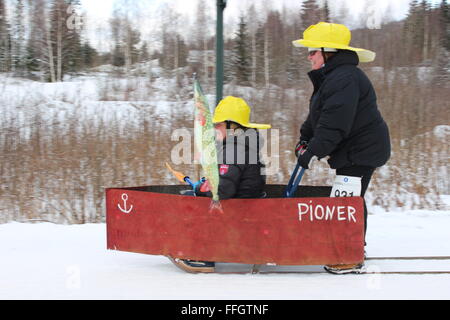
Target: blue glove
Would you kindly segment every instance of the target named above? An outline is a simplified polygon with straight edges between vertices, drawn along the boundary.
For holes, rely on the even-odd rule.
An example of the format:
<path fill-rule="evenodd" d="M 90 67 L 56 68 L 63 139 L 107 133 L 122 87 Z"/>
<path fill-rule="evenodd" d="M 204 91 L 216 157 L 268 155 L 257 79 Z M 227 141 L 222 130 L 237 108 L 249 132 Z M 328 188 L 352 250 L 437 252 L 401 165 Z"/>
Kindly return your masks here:
<path fill-rule="evenodd" d="M 207 182 L 206 178 L 202 178 L 201 180 L 194 184 L 193 188 L 195 193 L 198 194 L 205 193 L 205 190 L 202 189 L 205 189 Z M 208 184 L 209 186 L 209 183 Z"/>

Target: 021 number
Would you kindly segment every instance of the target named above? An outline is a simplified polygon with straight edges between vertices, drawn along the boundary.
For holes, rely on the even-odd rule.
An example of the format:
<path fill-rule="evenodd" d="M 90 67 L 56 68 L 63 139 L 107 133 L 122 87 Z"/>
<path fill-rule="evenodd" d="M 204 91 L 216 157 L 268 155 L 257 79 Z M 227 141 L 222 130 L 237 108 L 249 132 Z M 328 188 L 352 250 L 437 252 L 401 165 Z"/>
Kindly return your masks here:
<path fill-rule="evenodd" d="M 335 191 L 334 196 L 337 197 L 354 197 L 354 193 L 352 192 L 348 192 L 344 190 L 342 191 L 338 189 L 336 190 Z"/>

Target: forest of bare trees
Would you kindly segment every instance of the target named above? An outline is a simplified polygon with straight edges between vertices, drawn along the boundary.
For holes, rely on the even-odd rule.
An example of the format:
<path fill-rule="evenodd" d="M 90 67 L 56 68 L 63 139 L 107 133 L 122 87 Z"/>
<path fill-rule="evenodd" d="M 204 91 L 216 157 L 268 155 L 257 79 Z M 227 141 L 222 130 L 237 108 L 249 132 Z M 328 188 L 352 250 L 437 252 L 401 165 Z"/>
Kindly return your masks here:
<path fill-rule="evenodd" d="M 0 221 L 40 219 L 65 223 L 101 222 L 104 218 L 104 188 L 150 184 L 174 184 L 162 165 L 169 159 L 172 146 L 171 136 L 173 129 L 193 126 L 189 107 L 191 76 L 194 71 L 198 74 L 208 95 L 214 93 L 214 15 L 215 1 L 199 0 L 194 15 L 187 21 L 168 6 L 163 8 L 155 30 L 151 37 L 136 16 L 133 1 L 117 0 L 108 24 L 108 50 L 95 48 L 84 30 L 90 27 L 73 18 L 84 14 L 79 0 L 0 0 L 0 71 L 3 83 L 0 87 L 0 100 L 6 113 L 0 120 Z M 379 106 L 391 130 L 393 158 L 374 178 L 368 197 L 370 204 L 388 208 L 444 209 L 440 196 L 450 194 L 448 155 L 448 135 L 450 100 L 450 17 L 448 0 L 433 5 L 428 1 L 411 0 L 406 18 L 400 21 L 390 19 L 387 11 L 374 25 L 369 12 L 361 13 L 359 27 L 352 30 L 352 45 L 377 52 L 377 61 L 361 66 L 373 82 L 377 93 Z M 298 138 L 298 130 L 306 115 L 312 87 L 306 75 L 310 68 L 305 51 L 292 46 L 292 40 L 299 39 L 308 25 L 323 21 L 347 24 L 349 12 L 343 7 L 337 10 L 326 1 L 304 0 L 297 10 L 276 10 L 258 3 L 243 9 L 235 19 L 225 43 L 225 95 L 242 95 L 253 108 L 255 116 L 260 122 L 269 123 L 280 132 L 280 171 L 269 178 L 269 183 L 286 183 L 295 161 L 292 150 Z M 29 88 L 45 88 L 78 79 L 94 82 L 95 95 L 84 100 L 85 90 L 51 95 L 34 91 L 15 99 L 11 88 L 21 81 Z M 321 185 L 332 183 L 327 165 L 320 165 L 305 176 L 304 184 Z M 92 99 L 107 116 L 83 116 L 83 108 L 92 108 Z M 160 114 L 159 100 L 169 106 L 166 114 Z M 187 172 L 197 172 L 190 166 L 180 166 Z M 48 117 L 45 111 L 62 108 Z M 97 71 L 106 66 L 106 73 Z"/>
<path fill-rule="evenodd" d="M 208 72 L 208 53 L 214 49 L 214 4 L 204 0 L 199 0 L 188 39 L 185 34 L 186 22 L 170 6 L 164 7 L 158 24 L 157 39 L 158 46 L 152 45 L 140 26 L 140 20 L 132 14 L 134 1 L 117 0 L 110 21 L 109 35 L 104 36 L 110 40 L 109 51 L 100 53 L 95 49 L 83 31 L 86 25 L 73 21 L 72 16 L 84 14 L 79 0 L 18 0 L 10 1 L 0 0 L 0 66 L 2 71 L 20 75 L 42 74 L 41 81 L 61 82 L 64 75 L 86 70 L 94 66 L 108 64 L 129 69 L 135 63 L 158 58 L 163 69 L 174 70 L 187 66 L 190 51 L 195 50 L 203 52 L 203 56 L 194 67 L 197 73 L 206 76 Z M 236 84 L 259 86 L 275 84 L 284 88 L 297 86 L 296 80 L 304 80 L 309 67 L 303 51 L 293 47 L 291 41 L 300 37 L 307 27 L 319 21 L 327 21 L 346 24 L 349 16 L 344 7 L 331 14 L 327 1 L 321 1 L 321 7 L 316 0 L 306 0 L 301 2 L 297 13 L 291 9 L 280 11 L 253 4 L 235 18 L 234 34 L 227 39 L 226 48 L 228 55 L 226 78 Z M 374 28 L 369 24 L 370 16 L 363 12 L 360 17 L 360 28 L 353 31 L 353 43 L 377 51 L 377 60 L 369 66 L 378 66 L 388 69 L 405 66 L 434 66 L 435 81 L 446 82 L 446 76 L 449 46 L 448 15 L 448 5 L 446 0 L 433 6 L 426 0 L 411 0 L 407 18 L 401 21 L 390 21 L 388 17 L 380 17 L 379 26 Z"/>
<path fill-rule="evenodd" d="M 69 1 L 63 0 L 48 1 L 44 0 L 23 0 L 7 1 L 1 0 L 0 5 L 0 44 L 0 67 L 3 72 L 10 72 L 12 75 L 33 78 L 33 76 L 40 81 L 58 82 L 63 80 L 65 74 L 74 73 L 92 65 L 93 58 L 97 54 L 95 49 L 90 46 L 87 39 L 82 39 L 80 35 L 80 26 L 71 18 L 80 6 L 78 0 Z"/>

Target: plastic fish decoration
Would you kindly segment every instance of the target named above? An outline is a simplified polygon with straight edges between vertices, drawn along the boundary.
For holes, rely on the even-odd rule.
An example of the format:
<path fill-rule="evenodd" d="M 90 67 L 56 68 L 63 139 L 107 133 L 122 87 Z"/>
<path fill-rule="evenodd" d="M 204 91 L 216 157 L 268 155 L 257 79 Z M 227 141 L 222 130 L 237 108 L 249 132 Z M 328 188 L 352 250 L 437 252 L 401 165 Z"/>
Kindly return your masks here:
<path fill-rule="evenodd" d="M 204 176 L 207 180 L 209 184 L 210 190 L 213 196 L 211 206 L 211 210 L 218 210 L 222 213 L 222 208 L 219 199 L 218 191 L 219 183 L 219 174 L 214 125 L 213 125 L 211 112 L 209 108 L 208 102 L 203 92 L 198 79 L 195 78 L 194 83 L 195 114 L 194 131 L 194 138 L 197 149 L 199 152 L 199 160 L 203 170 Z"/>

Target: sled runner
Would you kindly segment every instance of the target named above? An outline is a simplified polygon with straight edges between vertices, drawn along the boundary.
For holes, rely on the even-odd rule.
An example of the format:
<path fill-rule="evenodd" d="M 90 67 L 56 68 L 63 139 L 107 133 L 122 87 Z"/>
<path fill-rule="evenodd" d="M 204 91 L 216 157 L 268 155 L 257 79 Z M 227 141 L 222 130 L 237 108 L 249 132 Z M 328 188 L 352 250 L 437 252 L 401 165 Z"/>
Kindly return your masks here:
<path fill-rule="evenodd" d="M 223 213 L 210 213 L 210 199 L 181 195 L 181 191 L 186 190 L 186 186 L 155 186 L 106 190 L 107 226 L 107 249 L 170 257 L 174 260 L 181 259 L 260 265 L 296 266 L 301 265 L 353 264 L 360 263 L 364 260 L 364 231 L 363 202 L 362 198 L 329 198 L 331 188 L 301 186 L 291 198 L 285 198 L 285 185 L 266 185 L 267 199 L 234 199 L 222 201 Z"/>

